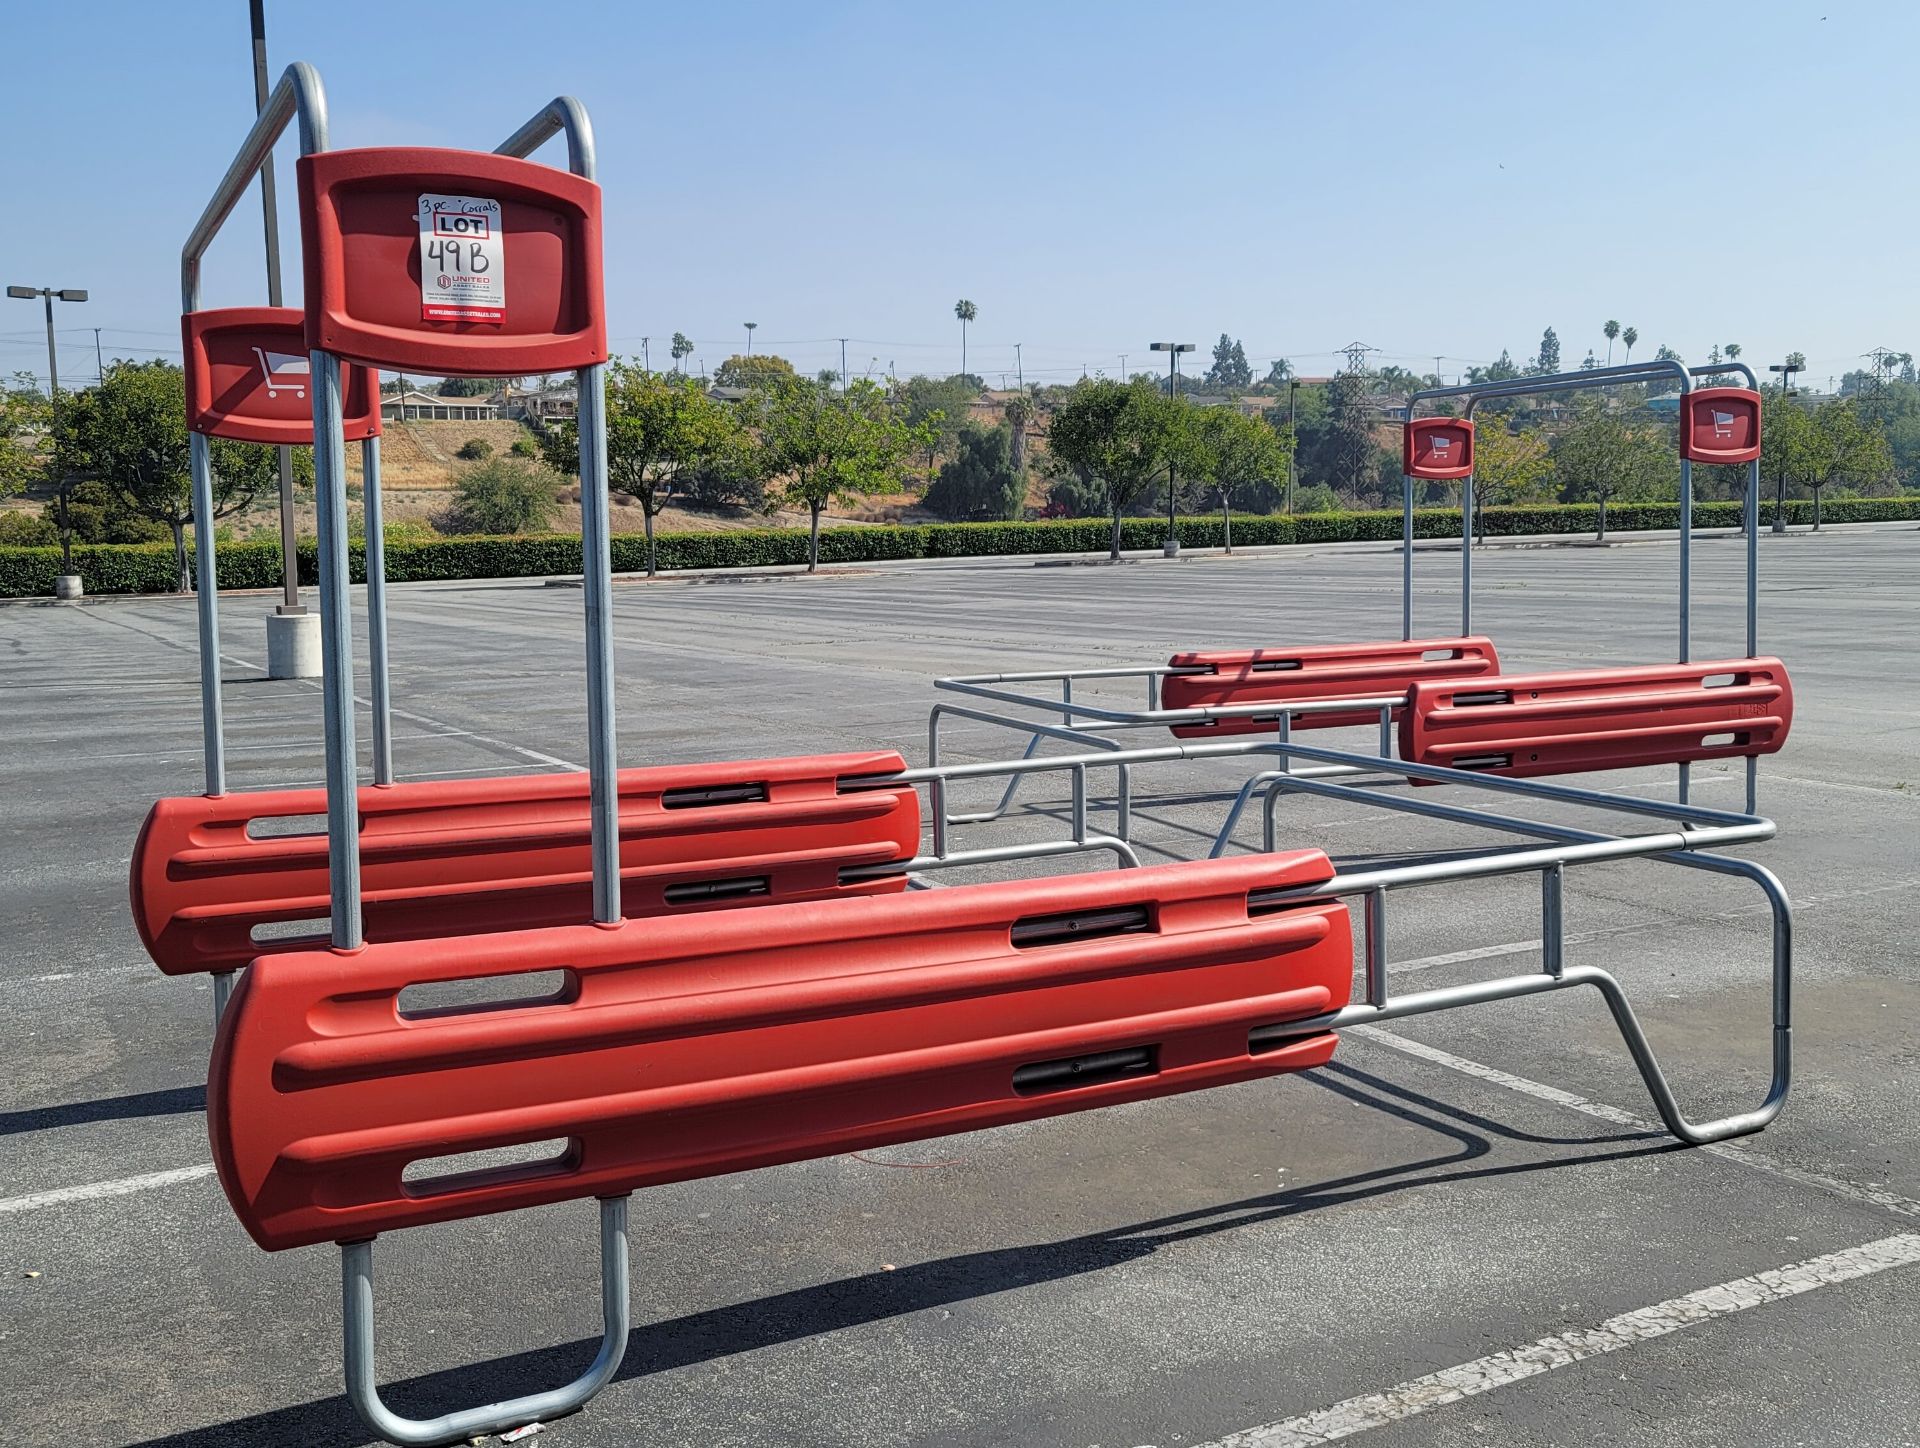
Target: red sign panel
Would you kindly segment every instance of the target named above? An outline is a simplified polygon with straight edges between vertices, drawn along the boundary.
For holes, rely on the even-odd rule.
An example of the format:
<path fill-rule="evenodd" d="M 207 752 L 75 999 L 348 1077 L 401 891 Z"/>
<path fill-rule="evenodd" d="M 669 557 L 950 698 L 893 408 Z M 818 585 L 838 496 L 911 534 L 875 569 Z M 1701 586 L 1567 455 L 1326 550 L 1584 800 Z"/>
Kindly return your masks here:
<path fill-rule="evenodd" d="M 1761 454 L 1761 396 L 1755 391 L 1738 388 L 1709 388 L 1695 391 L 1684 396 L 1681 417 L 1681 455 L 1692 461 L 1713 464 L 1736 464 L 1756 460 Z"/>
<path fill-rule="evenodd" d="M 1449 418 L 1428 418 L 1408 421 L 1403 427 L 1403 471 L 1407 476 L 1433 480 L 1455 479 L 1470 476 L 1474 463 L 1474 424 L 1469 420 Z"/>
<path fill-rule="evenodd" d="M 307 344 L 371 366 L 441 375 L 495 376 L 571 370 L 605 361 L 600 187 L 590 181 L 539 163 L 485 153 L 423 148 L 381 148 L 327 152 L 301 158 L 298 164 L 304 254 Z"/>
<path fill-rule="evenodd" d="M 184 368 L 189 429 L 209 436 L 276 445 L 310 445 L 313 440 L 312 400 L 303 314 L 297 309 L 260 307 L 207 310 L 182 315 Z M 344 437 L 350 442 L 380 435 L 378 373 L 349 364 L 342 369 Z"/>

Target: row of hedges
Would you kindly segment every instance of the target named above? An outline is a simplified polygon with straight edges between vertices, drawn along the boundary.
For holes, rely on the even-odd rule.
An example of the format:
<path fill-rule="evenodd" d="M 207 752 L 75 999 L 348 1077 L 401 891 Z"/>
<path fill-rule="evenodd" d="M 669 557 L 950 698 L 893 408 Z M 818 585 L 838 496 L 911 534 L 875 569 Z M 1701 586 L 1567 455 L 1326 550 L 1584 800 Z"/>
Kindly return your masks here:
<path fill-rule="evenodd" d="M 1111 522 L 1091 520 L 830 528 L 821 533 L 821 559 L 829 564 L 922 558 L 1107 552 Z M 581 571 L 581 540 L 575 535 L 446 538 L 386 547 L 387 577 L 394 582 L 564 575 Z M 806 562 L 807 533 L 799 528 L 661 534 L 658 559 L 665 570 L 796 565 Z M 1232 541 L 1241 546 L 1399 540 L 1403 524 L 1399 511 L 1234 517 Z M 74 562 L 90 594 L 172 591 L 176 568 L 171 543 L 76 546 Z M 1479 515 L 1487 536 L 1591 533 L 1598 525 L 1596 504 L 1487 508 Z M 58 548 L 0 548 L 0 597 L 50 597 L 61 562 Z M 269 589 L 280 586 L 280 548 L 276 541 L 219 544 L 218 565 L 222 588 Z M 1920 497 L 1835 499 L 1822 505 L 1824 523 L 1920 520 Z M 1677 503 L 1610 505 L 1609 532 L 1677 528 Z M 1218 516 L 1180 518 L 1176 531 L 1184 547 L 1221 547 L 1222 520 Z M 1458 537 L 1462 520 L 1458 509 L 1421 509 L 1414 514 L 1418 538 Z M 1122 547 L 1131 550 L 1158 548 L 1166 533 L 1163 519 L 1129 518 L 1122 523 Z M 645 569 L 645 540 L 638 534 L 618 534 L 612 538 L 613 567 L 624 573 Z M 1738 502 L 1708 502 L 1693 508 L 1696 528 L 1736 526 L 1741 518 Z M 300 544 L 300 577 L 309 586 L 317 580 L 316 547 L 310 538 Z M 1791 523 L 1811 523 L 1812 502 L 1798 499 L 1787 503 Z M 354 581 L 364 581 L 364 556 L 357 545 L 351 553 Z"/>

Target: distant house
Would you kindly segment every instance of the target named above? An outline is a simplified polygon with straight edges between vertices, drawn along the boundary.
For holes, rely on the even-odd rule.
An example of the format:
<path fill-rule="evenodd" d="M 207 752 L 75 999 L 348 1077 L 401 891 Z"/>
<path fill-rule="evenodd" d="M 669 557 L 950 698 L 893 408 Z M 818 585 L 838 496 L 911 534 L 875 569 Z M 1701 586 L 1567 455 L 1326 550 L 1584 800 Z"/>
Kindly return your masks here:
<path fill-rule="evenodd" d="M 493 400 L 479 397 L 442 397 L 437 394 L 410 390 L 383 396 L 381 410 L 382 421 L 409 420 L 435 420 L 490 421 L 499 418 L 499 407 Z"/>
<path fill-rule="evenodd" d="M 568 386 L 537 390 L 510 389 L 495 395 L 500 415 L 510 420 L 519 420 L 538 426 L 557 421 L 571 421 L 577 414 L 577 388 Z"/>

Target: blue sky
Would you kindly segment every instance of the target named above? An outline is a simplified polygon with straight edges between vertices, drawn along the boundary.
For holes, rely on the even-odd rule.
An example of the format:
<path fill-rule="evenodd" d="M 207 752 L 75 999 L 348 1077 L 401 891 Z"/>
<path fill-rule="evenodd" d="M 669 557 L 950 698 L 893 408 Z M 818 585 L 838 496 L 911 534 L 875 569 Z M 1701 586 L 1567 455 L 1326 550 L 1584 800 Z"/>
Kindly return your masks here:
<path fill-rule="evenodd" d="M 1713 342 L 1739 341 L 1757 365 L 1803 350 L 1816 386 L 1877 345 L 1920 351 L 1911 101 L 1920 5 L 1823 0 L 1744 3 L 1179 5 L 1174 3 L 575 5 L 268 0 L 271 64 L 309 59 L 327 82 L 336 145 L 433 144 L 489 149 L 553 93 L 577 93 L 595 116 L 607 202 L 609 332 L 623 353 L 684 330 L 709 367 L 742 346 L 742 324 L 805 368 L 837 364 L 844 334 L 851 371 L 954 371 L 959 361 L 956 297 L 978 304 L 968 358 L 990 381 L 1014 370 L 1018 342 L 1030 381 L 1146 366 L 1149 340 L 1240 337 L 1256 361 L 1287 354 L 1307 374 L 1331 371 L 1334 350 L 1356 340 L 1405 365 L 1451 373 L 1509 347 L 1523 361 L 1550 323 L 1574 366 L 1610 315 L 1699 362 Z M 11 8 L 0 65 L 0 123 L 9 139 L 0 256 L 5 283 L 89 288 L 93 300 L 58 313 L 64 377 L 91 381 L 96 325 L 108 356 L 177 355 L 178 249 L 251 120 L 245 0 L 35 0 Z M 207 305 L 264 301 L 258 197 L 249 195 L 208 260 Z M 38 309 L 16 300 L 0 316 L 0 369 L 46 369 Z M 282 236 L 297 291 L 290 151 L 281 149 Z"/>

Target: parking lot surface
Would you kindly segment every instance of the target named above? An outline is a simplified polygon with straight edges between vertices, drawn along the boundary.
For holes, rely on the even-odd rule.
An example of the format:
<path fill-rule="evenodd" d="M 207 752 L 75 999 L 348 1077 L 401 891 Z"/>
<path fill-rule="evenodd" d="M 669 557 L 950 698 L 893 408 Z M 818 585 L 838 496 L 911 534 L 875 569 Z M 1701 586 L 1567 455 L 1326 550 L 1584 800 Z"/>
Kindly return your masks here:
<path fill-rule="evenodd" d="M 1332 1066 L 1297 1077 L 642 1192 L 632 1200 L 634 1338 L 613 1386 L 540 1440 L 558 1445 L 1295 1445 L 1355 1436 L 1371 1444 L 1891 1445 L 1920 1443 L 1920 992 L 1913 899 L 1920 888 L 1920 534 L 1905 528 L 1763 538 L 1761 646 L 1791 666 L 1798 709 L 1786 752 L 1761 762 L 1761 802 L 1780 838 L 1745 851 L 1781 876 L 1796 901 L 1796 1086 L 1779 1123 L 1732 1146 L 1684 1150 L 1664 1134 L 1600 1001 L 1575 992 L 1347 1032 Z M 202 1111 L 211 1008 L 205 978 L 164 979 L 145 959 L 127 914 L 127 855 L 152 800 L 201 788 L 194 606 L 188 598 L 0 608 L 0 687 L 10 728 L 0 759 L 0 1053 L 0 1392 L 8 1444 L 346 1447 L 373 1441 L 340 1395 L 337 1257 L 328 1247 L 265 1255 L 237 1227 L 210 1170 Z M 614 591 L 620 758 L 624 765 L 889 747 L 922 762 L 934 675 L 1163 661 L 1172 650 L 1397 636 L 1399 557 L 1352 546 L 1069 568 L 990 559 L 788 576 L 623 581 Z M 581 1370 L 598 1330 L 593 1206 L 578 1203 L 396 1234 L 380 1242 L 380 1374 L 398 1410 L 422 1415 L 553 1385 Z M 396 767 L 404 780 L 571 768 L 586 756 L 579 588 L 515 581 L 405 585 L 391 591 Z M 1642 863 L 1569 876 L 1568 959 L 1604 965 L 1624 980 L 1691 1116 L 1757 1105 L 1768 1065 L 1766 918 L 1750 886 Z M 1488 548 L 1476 561 L 1475 629 L 1495 637 L 1507 670 L 1666 661 L 1674 656 L 1676 547 L 1650 541 L 1603 548 Z M 264 679 L 264 595 L 222 600 L 230 787 L 243 790 L 320 782 L 320 695 L 312 683 Z M 1475 980 L 1538 961 L 1538 890 L 1531 878 L 1428 890 L 1395 903 L 1395 985 Z M 1185 764 L 1141 772 L 1138 832 L 1149 860 L 1202 856 L 1246 764 Z M 1485 840 L 1334 800 L 1288 802 L 1280 840 L 1367 862 Z M 1741 548 L 1719 538 L 1696 546 L 1695 658 L 1741 651 Z M 1416 630 L 1449 634 L 1457 622 L 1457 551 L 1419 554 Z M 1043 784 L 1025 814 L 959 832 L 965 844 L 1058 835 L 1063 801 Z M 960 725 L 956 758 L 1007 757 L 1024 739 Z M 1695 799 L 1738 809 L 1739 770 L 1702 766 Z M 1659 797 L 1671 770 L 1581 781 Z"/>

